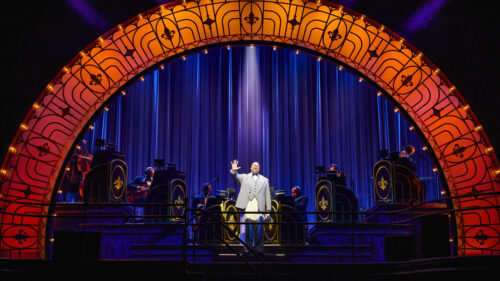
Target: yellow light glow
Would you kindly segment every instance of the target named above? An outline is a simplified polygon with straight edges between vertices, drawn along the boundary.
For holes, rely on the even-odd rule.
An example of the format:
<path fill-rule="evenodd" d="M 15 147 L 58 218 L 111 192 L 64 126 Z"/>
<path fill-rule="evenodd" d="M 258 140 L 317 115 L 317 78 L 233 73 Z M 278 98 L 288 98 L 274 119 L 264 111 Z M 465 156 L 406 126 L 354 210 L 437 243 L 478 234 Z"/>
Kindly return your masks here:
<path fill-rule="evenodd" d="M 466 105 L 462 108 L 466 111 L 470 109 L 470 106 L 468 105 Z"/>
<path fill-rule="evenodd" d="M 163 70 L 164 69 L 164 65 L 160 65 L 160 69 Z"/>
<path fill-rule="evenodd" d="M 17 149 L 15 147 L 11 146 L 9 148 L 9 152 L 13 153 L 17 153 Z"/>
<path fill-rule="evenodd" d="M 140 78 L 141 81 L 145 81 L 144 77 L 142 75 Z"/>
<path fill-rule="evenodd" d="M 358 80 L 358 82 L 362 82 L 363 80 L 363 78 L 361 76 Z"/>
<path fill-rule="evenodd" d="M 414 129 L 413 125 L 412 127 L 411 125 L 409 128 L 410 131 L 413 131 Z"/>
<path fill-rule="evenodd" d="M 7 170 L 3 169 L 1 171 L 0 169 L 0 173 L 3 175 L 6 175 L 7 174 Z"/>
<path fill-rule="evenodd" d="M 379 90 L 377 93 L 377 96 L 381 96 L 382 94 Z"/>
<path fill-rule="evenodd" d="M 127 94 L 125 93 L 127 92 L 123 91 L 121 92 L 122 96 L 125 96 Z"/>
<path fill-rule="evenodd" d="M 208 50 L 206 48 L 204 51 L 205 54 L 208 54 Z"/>
<path fill-rule="evenodd" d="M 50 85 L 47 85 L 47 89 L 51 92 L 53 91 L 53 89 L 52 85 L 48 84 Z"/>
<path fill-rule="evenodd" d="M 454 91 L 456 88 L 457 87 L 453 86 L 449 89 L 450 93 Z"/>
<path fill-rule="evenodd" d="M 273 51 L 276 51 L 277 50 L 277 46 L 273 46 Z"/>
<path fill-rule="evenodd" d="M 427 151 L 428 150 L 427 147 L 423 146 L 425 147 L 422 147 L 423 152 L 424 151 Z"/>
<path fill-rule="evenodd" d="M 433 172 L 437 172 L 437 168 L 433 168 Z"/>
<path fill-rule="evenodd" d="M 229 49 L 231 48 L 229 44 L 227 47 L 227 50 L 231 50 Z"/>
<path fill-rule="evenodd" d="M 343 70 L 343 66 L 339 66 L 339 71 L 342 71 Z"/>
<path fill-rule="evenodd" d="M 397 107 L 395 110 L 394 108 L 394 112 L 397 112 L 395 113 L 399 112 L 399 110 Z"/>
<path fill-rule="evenodd" d="M 89 129 L 92 130 L 95 128 L 91 125 L 90 127 L 89 125 Z"/>
<path fill-rule="evenodd" d="M 318 62 L 322 60 L 322 59 L 319 55 L 317 59 Z"/>
<path fill-rule="evenodd" d="M 68 71 L 70 70 L 66 67 L 63 67 L 63 71 L 66 73 L 70 72 Z"/>
<path fill-rule="evenodd" d="M 32 107 L 34 107 L 32 108 L 36 110 L 40 108 L 40 105 L 36 103 L 34 103 Z"/>
<path fill-rule="evenodd" d="M 22 123 L 20 126 L 21 129 L 24 130 L 28 130 L 29 128 L 26 124 Z"/>
<path fill-rule="evenodd" d="M 478 127 L 477 125 L 474 129 L 474 131 L 478 132 L 478 131 L 482 130 L 482 126 L 480 124 Z"/>
<path fill-rule="evenodd" d="M 295 53 L 298 55 L 299 54 L 299 50 L 297 49 Z"/>
<path fill-rule="evenodd" d="M 489 147 L 485 149 L 485 153 L 486 151 L 488 153 L 493 151 L 493 148 L 491 147 Z"/>
<path fill-rule="evenodd" d="M 104 108 L 105 111 L 109 111 L 109 108 L 107 107 Z"/>

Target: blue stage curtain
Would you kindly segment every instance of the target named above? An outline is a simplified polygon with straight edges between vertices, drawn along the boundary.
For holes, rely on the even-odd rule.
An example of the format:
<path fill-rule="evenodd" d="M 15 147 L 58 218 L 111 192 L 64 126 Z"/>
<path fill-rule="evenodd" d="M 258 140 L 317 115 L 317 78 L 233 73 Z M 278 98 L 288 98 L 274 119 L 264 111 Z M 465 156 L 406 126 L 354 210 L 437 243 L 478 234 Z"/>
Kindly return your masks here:
<path fill-rule="evenodd" d="M 359 82 L 357 75 L 339 69 L 337 65 L 308 55 L 281 48 L 275 51 L 268 47 L 232 47 L 209 50 L 208 54 L 199 53 L 165 64 L 164 69 L 155 70 L 128 88 L 125 96 L 118 96 L 95 121 L 94 128 L 85 137 L 89 142 L 91 152 L 95 150 L 94 140 L 101 137 L 128 156 L 129 179 L 142 174 L 145 168 L 153 165 L 153 159 L 158 158 L 176 164 L 177 169 L 187 173 L 187 181 L 190 196 L 198 195 L 202 184 L 219 175 L 220 181 L 212 184 L 217 190 L 237 186 L 229 174 L 231 160 L 238 159 L 243 173 L 247 173 L 252 162 L 256 161 L 261 164 L 261 172 L 275 189 L 289 190 L 294 185 L 300 185 L 309 199 L 308 210 L 314 211 L 314 188 L 317 178 L 313 168 L 317 165 L 336 164 L 340 171 L 346 171 L 348 178 L 348 186 L 358 197 L 361 209 L 373 207 L 372 166 L 378 160 L 377 153 L 382 147 L 395 152 L 408 144 L 414 145 L 417 152 L 413 157 L 418 169 L 416 174 L 427 182 L 427 201 L 440 197 L 440 185 L 427 152 L 422 151 L 422 144 L 415 132 L 410 130 L 406 121 L 383 96 L 377 96 L 377 89 L 365 82 Z"/>

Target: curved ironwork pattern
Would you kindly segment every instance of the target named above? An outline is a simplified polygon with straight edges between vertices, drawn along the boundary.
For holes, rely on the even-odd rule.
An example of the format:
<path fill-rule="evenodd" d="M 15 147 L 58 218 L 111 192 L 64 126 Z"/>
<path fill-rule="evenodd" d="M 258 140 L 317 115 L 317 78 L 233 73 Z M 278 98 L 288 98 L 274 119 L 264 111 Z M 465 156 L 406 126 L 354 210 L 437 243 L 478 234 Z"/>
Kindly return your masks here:
<path fill-rule="evenodd" d="M 10 147 L 1 169 L 1 196 L 11 201 L 1 202 L 0 256 L 15 258 L 44 258 L 46 213 L 50 210 L 40 205 L 25 205 L 26 202 L 50 202 L 59 174 L 80 133 L 88 128 L 90 119 L 103 108 L 103 104 L 127 83 L 162 61 L 213 46 L 220 46 L 234 42 L 238 43 L 261 42 L 273 45 L 285 45 L 330 58 L 357 71 L 361 76 L 372 81 L 398 104 L 399 109 L 406 112 L 426 139 L 438 162 L 439 172 L 446 182 L 451 196 L 474 193 L 479 195 L 471 200 L 454 200 L 455 209 L 473 206 L 498 206 L 500 197 L 496 196 L 480 196 L 481 193 L 499 191 L 499 164 L 485 133 L 469 106 L 448 79 L 419 51 L 382 25 L 360 14 L 335 4 L 322 1 L 290 0 L 199 0 L 193 1 L 174 1 L 141 14 L 119 25 L 102 36 L 83 50 L 60 71 L 41 94 L 24 120 Z M 458 212 L 456 216 L 459 255 L 474 255 L 500 253 L 500 245 L 494 237 L 500 236 L 500 217 L 498 207 L 482 211 Z M 37 213 L 40 217 L 23 215 Z"/>

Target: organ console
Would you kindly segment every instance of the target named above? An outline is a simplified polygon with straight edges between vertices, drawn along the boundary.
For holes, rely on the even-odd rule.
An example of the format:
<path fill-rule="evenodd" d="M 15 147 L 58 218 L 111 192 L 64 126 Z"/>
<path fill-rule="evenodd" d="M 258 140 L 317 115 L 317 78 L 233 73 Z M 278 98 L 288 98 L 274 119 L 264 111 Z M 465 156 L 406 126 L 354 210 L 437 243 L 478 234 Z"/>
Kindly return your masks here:
<path fill-rule="evenodd" d="M 413 154 L 415 148 L 407 147 L 401 153 L 397 152 L 391 153 L 389 158 L 380 160 L 373 165 L 373 183 L 375 204 L 413 204 L 423 202 L 425 199 L 425 182 L 419 180 L 415 173 L 416 168 L 407 156 Z"/>
<path fill-rule="evenodd" d="M 124 202 L 125 200 L 127 181 L 127 165 L 124 160 L 126 155 L 115 151 L 113 146 L 109 146 L 104 150 L 99 150 L 95 151 L 92 161 L 90 165 L 90 170 L 84 180 L 84 199 L 88 202 Z"/>
<path fill-rule="evenodd" d="M 187 186 L 184 180 L 185 180 L 186 173 L 176 170 L 175 164 L 168 163 L 166 169 L 156 170 L 149 192 L 146 199 L 146 202 L 151 203 L 162 203 L 173 204 L 169 206 L 147 206 L 145 209 L 145 215 L 163 215 L 168 216 L 167 218 L 163 217 L 151 218 L 146 219 L 146 222 L 155 223 L 178 222 L 184 222 L 185 207 L 185 203 L 187 192 Z"/>

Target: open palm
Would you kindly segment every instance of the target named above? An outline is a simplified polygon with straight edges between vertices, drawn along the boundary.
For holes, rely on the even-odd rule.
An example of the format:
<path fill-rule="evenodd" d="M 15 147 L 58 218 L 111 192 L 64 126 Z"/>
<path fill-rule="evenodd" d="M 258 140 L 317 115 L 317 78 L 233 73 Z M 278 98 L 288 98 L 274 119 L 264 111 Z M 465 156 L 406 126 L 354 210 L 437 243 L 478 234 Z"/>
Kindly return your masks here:
<path fill-rule="evenodd" d="M 234 159 L 236 160 L 233 160 L 231 163 L 233 172 L 234 171 L 236 171 L 242 167 L 238 167 L 238 160 Z"/>

